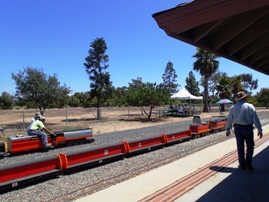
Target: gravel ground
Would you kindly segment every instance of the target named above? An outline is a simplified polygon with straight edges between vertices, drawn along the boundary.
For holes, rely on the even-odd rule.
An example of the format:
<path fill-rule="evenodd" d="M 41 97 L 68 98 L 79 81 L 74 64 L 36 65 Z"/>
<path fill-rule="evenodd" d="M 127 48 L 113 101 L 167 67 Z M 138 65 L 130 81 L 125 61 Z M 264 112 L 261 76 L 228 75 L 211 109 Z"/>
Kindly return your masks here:
<path fill-rule="evenodd" d="M 228 140 L 224 132 L 220 132 L 204 137 L 167 147 L 154 151 L 104 165 L 68 175 L 62 175 L 57 178 L 52 179 L 19 189 L 4 193 L 0 195 L 0 201 L 28 201 L 72 201 L 83 196 L 90 194 L 140 174 L 178 159 L 221 141 Z M 112 133 L 101 134 L 96 136 L 96 141 L 90 144 L 54 149 L 47 152 L 38 152 L 22 155 L 18 155 L 10 157 L 8 156 L 0 160 L 0 165 L 12 164 L 12 163 L 20 161 L 26 161 L 30 159 L 38 158 L 49 155 L 50 156 L 56 153 L 72 151 L 91 147 L 104 146 L 112 143 L 116 143 L 122 140 L 126 140 L 126 141 L 154 136 L 165 133 L 167 134 L 187 130 L 191 121 L 180 121 L 182 122 L 168 124 L 157 126 Z M 258 112 L 259 117 L 263 125 L 267 124 L 269 121 L 269 112 L 264 111 L 262 112 Z M 234 138 L 232 136 L 228 138 Z"/>

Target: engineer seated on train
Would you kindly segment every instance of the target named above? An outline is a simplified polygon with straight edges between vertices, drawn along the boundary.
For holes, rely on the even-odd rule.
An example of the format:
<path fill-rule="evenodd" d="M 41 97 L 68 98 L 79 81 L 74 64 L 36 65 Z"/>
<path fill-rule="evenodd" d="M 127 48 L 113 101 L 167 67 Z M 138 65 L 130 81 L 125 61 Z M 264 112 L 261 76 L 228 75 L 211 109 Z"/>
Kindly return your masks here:
<path fill-rule="evenodd" d="M 45 117 L 41 116 L 39 116 L 37 120 L 33 122 L 30 128 L 30 130 L 28 130 L 28 135 L 33 135 L 40 136 L 42 141 L 43 148 L 46 149 L 52 146 L 51 145 L 50 143 L 49 145 L 47 138 L 47 134 L 51 134 L 49 130 L 45 127 L 44 122 L 45 124 Z M 46 132 L 42 132 L 43 129 Z"/>
<path fill-rule="evenodd" d="M 41 113 L 40 112 L 36 112 L 34 117 L 31 119 L 31 123 L 30 124 L 27 128 L 27 134 L 29 134 L 29 131 L 33 123 L 34 122 L 40 118 L 41 117 L 42 117 Z"/>

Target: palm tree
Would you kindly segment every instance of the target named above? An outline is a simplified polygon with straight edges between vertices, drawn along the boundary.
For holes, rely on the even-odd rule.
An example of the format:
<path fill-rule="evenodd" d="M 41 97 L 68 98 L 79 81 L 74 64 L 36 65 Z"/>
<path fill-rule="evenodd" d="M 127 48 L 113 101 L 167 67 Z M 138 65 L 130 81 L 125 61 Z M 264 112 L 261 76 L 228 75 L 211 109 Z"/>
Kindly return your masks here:
<path fill-rule="evenodd" d="M 214 54 L 200 48 L 197 48 L 197 52 L 192 56 L 197 59 L 194 63 L 193 68 L 195 71 L 199 72 L 202 77 L 204 77 L 204 107 L 203 112 L 208 112 L 208 81 L 211 75 L 215 73 L 218 69 L 219 65 L 219 61 L 215 60 L 218 56 Z"/>
<path fill-rule="evenodd" d="M 230 79 L 227 77 L 223 77 L 219 79 L 218 84 L 217 83 L 215 90 L 216 88 L 218 96 L 220 99 L 224 99 L 226 98 L 230 99 L 231 95 L 232 95 L 231 86 L 231 79 Z"/>
<path fill-rule="evenodd" d="M 243 90 L 242 83 L 242 78 L 239 74 L 239 76 L 234 76 L 231 78 L 231 82 L 232 94 L 234 101 L 236 97 L 236 95 L 239 91 Z"/>
<path fill-rule="evenodd" d="M 227 77 L 221 77 L 218 81 L 218 83 L 215 88 L 217 91 L 218 97 L 221 99 L 226 99 L 224 98 L 230 99 L 230 98 L 232 94 L 231 89 L 231 79 Z M 223 113 L 225 111 L 225 107 L 224 104 L 220 104 L 220 108 Z"/>

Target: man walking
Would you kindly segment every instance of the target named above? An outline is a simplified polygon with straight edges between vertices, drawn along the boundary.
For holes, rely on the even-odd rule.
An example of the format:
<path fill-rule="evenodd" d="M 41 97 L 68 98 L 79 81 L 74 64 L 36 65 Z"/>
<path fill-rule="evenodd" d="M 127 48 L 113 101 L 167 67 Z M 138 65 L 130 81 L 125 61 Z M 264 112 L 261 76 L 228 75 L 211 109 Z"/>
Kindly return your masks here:
<path fill-rule="evenodd" d="M 254 145 L 255 145 L 254 141 L 253 124 L 254 124 L 258 131 L 258 135 L 261 139 L 263 137 L 262 128 L 260 121 L 256 113 L 254 106 L 246 101 L 248 94 L 244 91 L 239 91 L 236 96 L 236 100 L 238 101 L 235 105 L 231 107 L 228 117 L 226 128 L 226 136 L 229 136 L 231 128 L 234 127 L 234 131 L 236 139 L 238 155 L 239 166 L 238 167 L 243 170 L 247 169 L 253 171 L 254 169 L 252 165 L 252 160 L 254 149 Z M 247 150 L 246 151 L 246 157 L 245 154 L 244 143 L 246 143 Z"/>

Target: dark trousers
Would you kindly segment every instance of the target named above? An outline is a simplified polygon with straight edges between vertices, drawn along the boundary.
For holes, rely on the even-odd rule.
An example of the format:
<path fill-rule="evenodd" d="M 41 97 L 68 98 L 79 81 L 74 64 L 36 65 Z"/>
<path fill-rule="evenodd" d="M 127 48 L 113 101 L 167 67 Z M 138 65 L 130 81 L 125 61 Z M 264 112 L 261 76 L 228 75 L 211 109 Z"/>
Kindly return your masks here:
<path fill-rule="evenodd" d="M 43 148 L 47 148 L 46 147 L 48 143 L 47 136 L 48 135 L 40 130 L 37 130 L 33 131 L 29 129 L 28 131 L 28 135 L 31 135 L 29 136 L 33 135 L 40 136 L 42 141 Z"/>
<path fill-rule="evenodd" d="M 246 165 L 252 165 L 252 160 L 254 149 L 254 144 L 255 146 L 254 139 L 253 126 L 251 125 L 234 125 L 234 131 L 236 139 L 237 144 L 238 158 L 239 164 L 243 167 Z M 246 148 L 247 146 L 246 152 L 246 156 L 245 153 L 244 143 L 246 143 Z"/>

